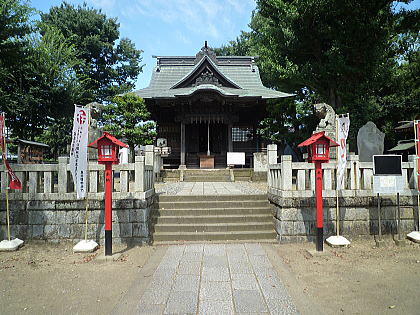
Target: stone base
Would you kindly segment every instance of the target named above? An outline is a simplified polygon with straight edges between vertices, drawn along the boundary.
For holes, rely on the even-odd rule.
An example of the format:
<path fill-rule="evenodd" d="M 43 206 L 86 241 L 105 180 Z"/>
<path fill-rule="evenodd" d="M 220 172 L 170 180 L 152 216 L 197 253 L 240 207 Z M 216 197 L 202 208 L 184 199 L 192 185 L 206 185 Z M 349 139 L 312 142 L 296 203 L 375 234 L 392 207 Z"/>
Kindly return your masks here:
<path fill-rule="evenodd" d="M 378 248 L 383 248 L 385 245 L 385 241 L 382 239 L 376 239 L 375 242 L 375 246 Z"/>
<path fill-rule="evenodd" d="M 407 238 L 412 241 L 416 243 L 420 243 L 420 232 L 418 231 L 414 231 L 407 234 Z"/>
<path fill-rule="evenodd" d="M 24 241 L 21 240 L 17 238 L 14 239 L 9 241 L 10 240 L 4 240 L 0 242 L 0 252 L 3 251 L 14 251 L 18 250 L 21 246 L 23 246 Z"/>
<path fill-rule="evenodd" d="M 106 256 L 103 252 L 102 254 L 98 255 L 95 260 L 97 262 L 111 262 L 116 261 L 121 258 L 122 254 L 120 253 L 116 253 L 110 256 Z"/>
<path fill-rule="evenodd" d="M 331 236 L 326 239 L 326 243 L 332 247 L 346 247 L 351 244 L 350 243 L 345 237 L 341 236 Z"/>
<path fill-rule="evenodd" d="M 403 239 L 395 239 L 395 244 L 398 246 L 402 247 L 406 245 L 406 241 Z"/>
<path fill-rule="evenodd" d="M 95 241 L 91 240 L 83 240 L 79 242 L 73 247 L 73 252 L 76 253 L 90 253 L 95 251 L 99 246 Z"/>
<path fill-rule="evenodd" d="M 325 251 L 326 250 L 322 251 L 318 251 L 314 249 L 315 250 L 306 250 L 307 254 L 311 257 L 317 257 L 322 256 L 329 255 L 329 252 Z"/>

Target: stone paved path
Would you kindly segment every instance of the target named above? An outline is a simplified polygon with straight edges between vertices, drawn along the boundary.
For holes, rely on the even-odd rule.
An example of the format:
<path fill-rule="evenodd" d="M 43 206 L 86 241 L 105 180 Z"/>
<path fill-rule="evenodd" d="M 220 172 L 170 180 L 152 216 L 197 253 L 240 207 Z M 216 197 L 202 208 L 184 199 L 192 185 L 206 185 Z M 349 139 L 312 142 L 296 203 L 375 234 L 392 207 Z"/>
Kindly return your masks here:
<path fill-rule="evenodd" d="M 297 314 L 296 308 L 271 263 L 263 247 L 255 242 L 248 244 L 193 244 L 169 246 L 162 259 L 153 273 L 151 280 L 139 299 L 137 308 L 138 314 L 204 314 L 208 315 L 239 314 Z"/>
<path fill-rule="evenodd" d="M 253 194 L 260 194 L 267 193 L 266 184 L 261 183 L 239 182 L 176 182 L 174 183 L 156 183 L 155 185 L 157 192 L 163 193 L 171 195 L 230 195 Z"/>

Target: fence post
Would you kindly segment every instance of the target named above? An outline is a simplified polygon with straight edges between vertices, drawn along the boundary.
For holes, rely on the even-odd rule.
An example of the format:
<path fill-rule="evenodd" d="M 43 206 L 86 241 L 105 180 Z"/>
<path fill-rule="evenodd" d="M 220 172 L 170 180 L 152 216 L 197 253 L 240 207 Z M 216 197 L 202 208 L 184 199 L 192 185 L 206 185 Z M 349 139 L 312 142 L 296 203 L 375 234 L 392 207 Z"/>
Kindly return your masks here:
<path fill-rule="evenodd" d="M 154 146 L 152 145 L 146 145 L 145 152 L 145 165 L 155 166 L 153 165 L 155 164 L 154 157 Z"/>
<path fill-rule="evenodd" d="M 67 169 L 68 157 L 59 157 L 58 160 L 58 192 L 61 193 L 65 193 L 67 192 L 68 178 L 67 173 Z"/>
<path fill-rule="evenodd" d="M 292 156 L 290 155 L 282 155 L 281 158 L 281 181 L 282 181 L 281 185 L 281 189 L 284 190 L 292 190 Z"/>
<path fill-rule="evenodd" d="M 34 194 L 38 192 L 38 185 L 39 173 L 36 171 L 30 171 L 29 174 L 29 192 L 30 194 Z"/>
<path fill-rule="evenodd" d="M 277 164 L 277 145 L 275 144 L 270 144 L 268 145 L 267 146 L 267 161 L 268 165 Z"/>
<path fill-rule="evenodd" d="M 360 189 L 360 171 L 359 156 L 357 155 L 350 155 L 349 154 L 348 159 L 350 162 L 350 172 L 351 170 L 350 177 L 350 189 L 355 190 Z"/>
<path fill-rule="evenodd" d="M 408 161 L 409 163 L 413 163 L 413 168 L 409 168 L 412 170 L 408 173 L 409 178 L 407 179 L 408 181 L 408 186 L 410 189 L 414 189 L 417 187 L 416 184 L 417 176 L 416 172 L 416 168 L 415 164 L 417 160 L 416 159 L 416 155 L 408 155 Z"/>
<path fill-rule="evenodd" d="M 136 156 L 135 159 L 135 176 L 134 191 L 137 192 L 144 192 L 145 183 L 144 174 L 145 173 L 144 169 L 145 161 L 145 157 L 143 156 Z"/>

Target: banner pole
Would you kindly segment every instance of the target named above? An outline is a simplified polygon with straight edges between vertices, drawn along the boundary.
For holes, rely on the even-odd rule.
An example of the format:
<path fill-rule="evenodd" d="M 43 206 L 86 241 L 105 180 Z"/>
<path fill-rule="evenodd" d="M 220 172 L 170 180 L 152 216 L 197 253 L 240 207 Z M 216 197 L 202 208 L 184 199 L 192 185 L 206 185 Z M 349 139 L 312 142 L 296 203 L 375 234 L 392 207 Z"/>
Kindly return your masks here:
<path fill-rule="evenodd" d="M 6 139 L 5 130 L 2 131 L 3 137 L 2 141 L 3 139 L 4 153 L 2 149 L 2 153 L 4 168 L 6 179 L 6 185 L 5 189 L 6 199 L 6 213 L 7 227 L 7 231 L 8 241 L 12 240 L 11 239 L 10 226 L 10 218 L 9 201 L 8 188 L 9 184 L 9 180 L 8 173 L 6 165 L 7 151 L 6 144 L 7 146 Z M 4 124 L 3 127 L 4 129 Z"/>
<path fill-rule="evenodd" d="M 10 220 L 9 199 L 9 175 L 6 164 L 6 158 L 7 153 L 6 144 L 6 138 L 4 120 L 3 123 L 3 127 L 2 125 L 3 130 L 0 131 L 3 136 L 2 142 L 3 141 L 1 148 L 1 152 L 4 168 L 4 176 L 6 176 L 6 182 L 5 180 L 6 185 L 7 186 L 3 188 L 6 190 L 6 211 L 7 231 L 7 238 L 10 242 Z M 4 147 L 4 152 L 3 150 Z"/>
<path fill-rule="evenodd" d="M 336 234 L 338 237 L 340 233 L 340 229 L 339 210 L 339 196 L 337 187 L 339 178 L 338 177 L 339 170 L 338 159 L 338 154 L 339 150 L 337 146 L 336 151 Z M 338 141 L 338 116 L 337 114 L 335 118 L 336 132 L 336 141 Z"/>
<path fill-rule="evenodd" d="M 88 196 L 89 192 L 89 188 L 87 185 L 86 190 L 86 198 L 85 217 L 85 241 L 87 241 L 88 227 L 88 213 L 89 207 L 88 203 L 89 199 Z M 87 180 L 90 176 L 89 169 L 89 151 L 87 151 L 87 170 L 86 168 L 87 176 Z M 89 137 L 90 125 L 91 119 L 91 115 L 90 110 L 89 108 L 88 115 L 88 128 L 87 137 Z"/>
<path fill-rule="evenodd" d="M 420 152 L 418 150 L 418 146 L 420 142 L 419 136 L 417 133 L 417 126 L 420 122 L 419 120 L 415 120 L 413 121 L 414 133 L 414 138 L 415 154 L 414 169 L 415 167 L 416 178 L 417 188 L 416 186 L 417 194 L 417 206 L 418 214 L 417 231 L 419 231 L 420 233 L 420 189 L 419 191 L 420 185 L 419 181 L 420 179 L 420 171 L 418 167 L 419 165 L 419 156 Z"/>

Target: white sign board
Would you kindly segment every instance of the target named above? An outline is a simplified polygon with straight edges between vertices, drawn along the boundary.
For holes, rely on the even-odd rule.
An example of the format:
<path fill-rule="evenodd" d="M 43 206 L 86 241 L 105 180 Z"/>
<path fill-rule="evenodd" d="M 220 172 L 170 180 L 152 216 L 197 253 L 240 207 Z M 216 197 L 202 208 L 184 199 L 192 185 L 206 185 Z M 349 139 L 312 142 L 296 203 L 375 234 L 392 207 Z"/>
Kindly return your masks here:
<path fill-rule="evenodd" d="M 245 165 L 245 152 L 227 152 L 227 165 Z"/>
<path fill-rule="evenodd" d="M 373 189 L 374 193 L 387 194 L 389 195 L 403 192 L 404 188 L 404 185 L 403 176 L 399 176 L 387 175 L 382 176 L 374 175 L 373 178 Z"/>

